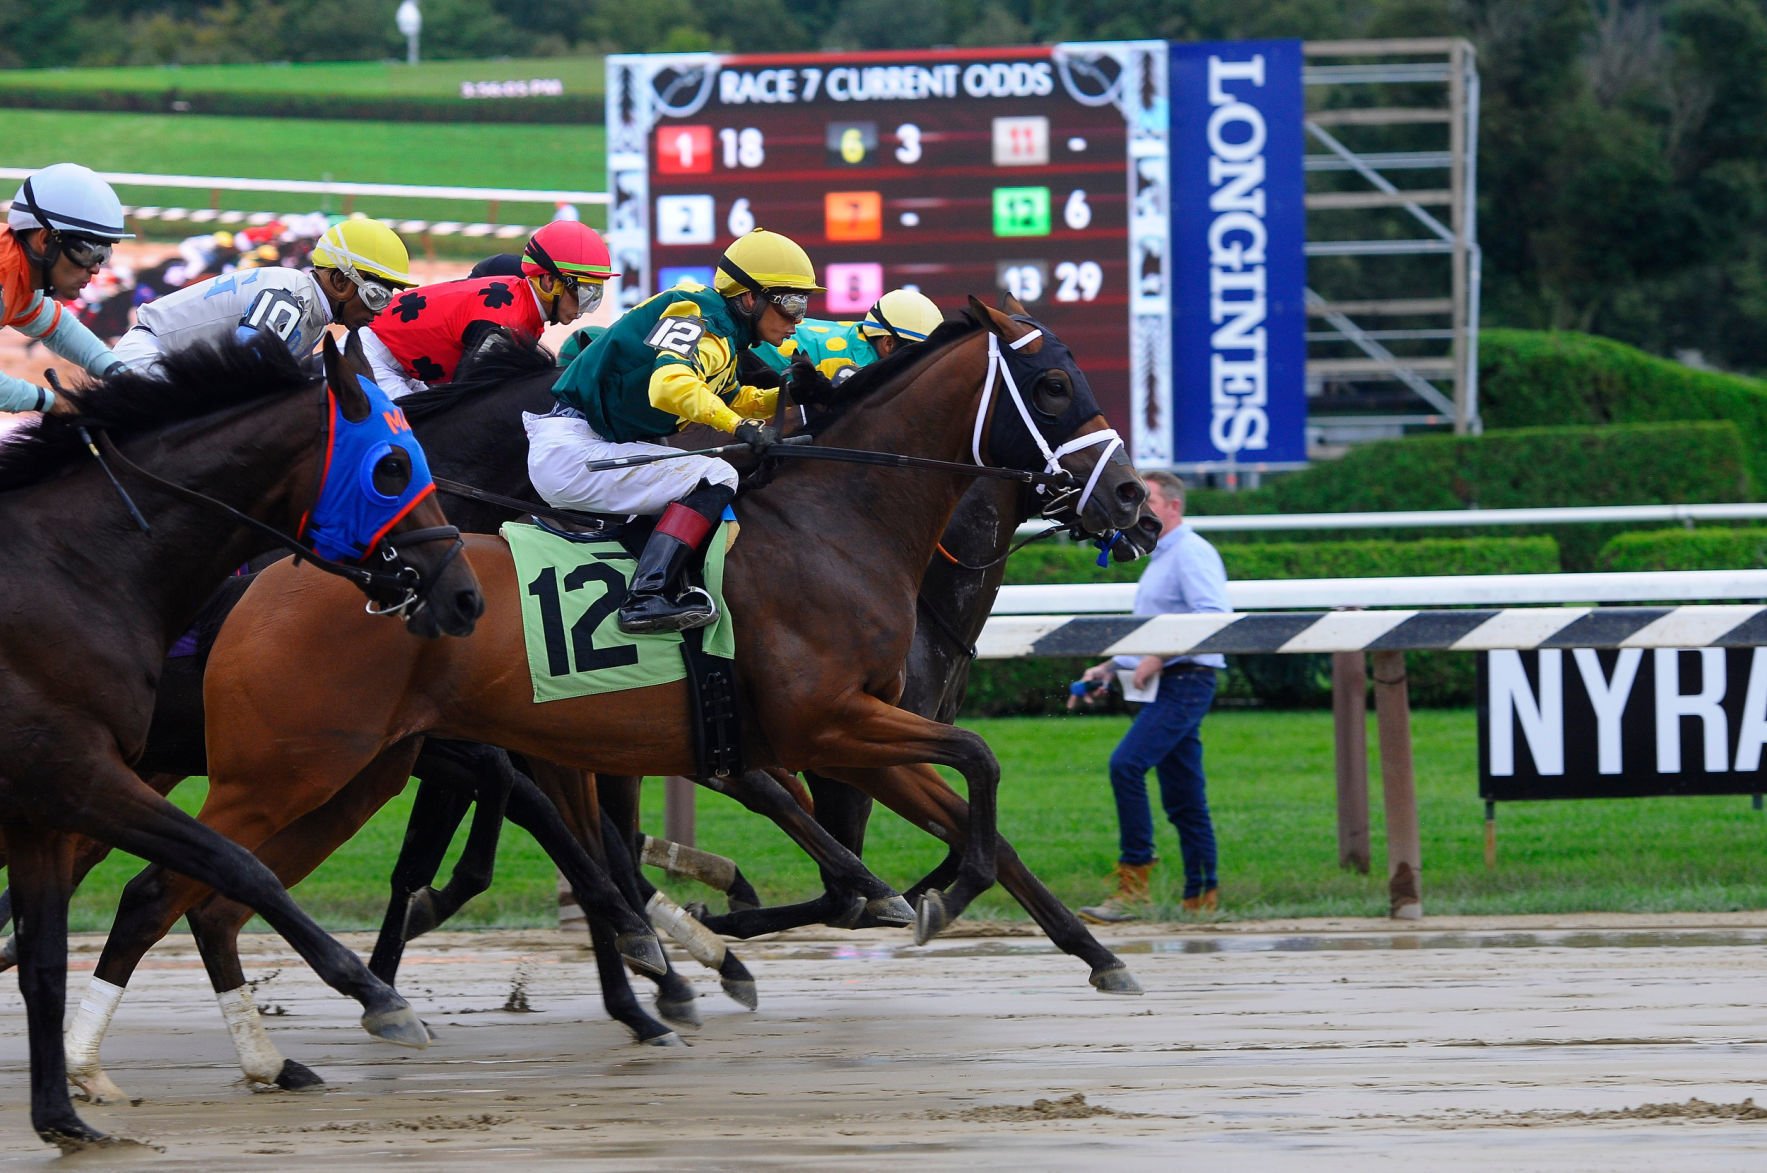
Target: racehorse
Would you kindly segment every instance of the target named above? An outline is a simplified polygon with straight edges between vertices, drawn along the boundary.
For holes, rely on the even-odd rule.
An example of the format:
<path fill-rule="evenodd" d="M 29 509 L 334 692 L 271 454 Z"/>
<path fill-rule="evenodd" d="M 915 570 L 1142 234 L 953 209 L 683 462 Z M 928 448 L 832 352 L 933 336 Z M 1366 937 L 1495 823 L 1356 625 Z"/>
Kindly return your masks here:
<path fill-rule="evenodd" d="M 937 934 L 994 880 L 996 760 L 978 736 L 894 708 L 915 623 L 915 587 L 973 467 L 960 459 L 1078 477 L 1086 492 L 1076 512 L 1094 532 L 1129 526 L 1146 495 L 1063 346 L 1028 318 L 1012 318 L 972 302 L 966 319 L 943 327 L 931 341 L 860 374 L 870 384 L 820 436 L 828 444 L 945 463 L 939 470 L 911 476 L 870 465 L 848 470 L 818 462 L 786 467 L 742 503 L 743 535 L 727 556 L 726 596 L 736 622 L 746 761 L 792 769 L 815 768 L 878 795 L 920 791 L 937 776 L 927 763 L 950 765 L 965 777 L 973 800 L 967 813 L 934 807 L 929 820 L 964 852 L 950 888 L 924 893 L 915 920 L 919 940 Z M 684 684 L 534 705 L 526 676 L 513 567 L 502 541 L 470 538 L 469 547 L 486 585 L 490 607 L 476 639 L 449 649 L 460 654 L 412 656 L 348 617 L 317 610 L 332 592 L 311 574 L 284 562 L 265 570 L 218 638 L 204 687 L 210 722 L 211 794 L 203 819 L 253 841 L 290 818 L 285 796 L 332 793 L 386 747 L 420 732 L 498 745 L 545 760 L 610 773 L 694 773 Z M 130 886 L 96 974 L 121 986 L 145 951 L 203 891 L 203 885 L 150 870 Z M 283 723 L 330 722 L 340 736 L 291 744 Z M 202 943 L 209 963 L 230 941 Z M 266 686 L 277 694 L 274 706 L 260 702 Z"/>
<path fill-rule="evenodd" d="M 96 838 L 211 885 L 260 912 L 332 987 L 360 1001 L 369 1033 L 407 1046 L 427 1045 L 425 1030 L 405 1001 L 306 916 L 252 854 L 183 813 L 142 783 L 129 766 L 146 737 L 161 658 L 213 588 L 240 562 L 277 542 L 315 552 L 283 531 L 306 531 L 350 565 L 325 557 L 315 560 L 365 590 L 379 611 L 400 614 L 414 635 L 468 634 L 482 609 L 482 596 L 454 529 L 446 527 L 415 444 L 383 444 L 331 478 L 334 442 L 391 405 L 360 377 L 359 347 L 344 361 L 328 340 L 323 380 L 305 375 L 279 344 L 192 350 L 155 375 L 120 374 L 79 389 L 77 415 L 46 417 L 0 450 L 0 531 L 8 536 L 0 583 L 0 827 L 9 855 L 31 1063 L 31 1118 L 40 1137 L 69 1151 L 108 1140 L 76 1115 L 66 1089 L 61 1034 L 65 995 L 70 833 Z M 136 521 L 91 452 L 103 451 L 146 505 Z"/>

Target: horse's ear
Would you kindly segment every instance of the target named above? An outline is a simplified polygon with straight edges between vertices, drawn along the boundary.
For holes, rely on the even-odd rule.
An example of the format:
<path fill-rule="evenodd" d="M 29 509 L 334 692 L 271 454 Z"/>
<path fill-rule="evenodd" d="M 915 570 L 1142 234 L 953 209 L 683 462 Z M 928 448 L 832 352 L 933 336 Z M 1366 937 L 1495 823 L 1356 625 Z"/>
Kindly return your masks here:
<path fill-rule="evenodd" d="M 969 295 L 967 312 L 978 324 L 998 335 L 1004 336 L 1005 330 L 1000 313 L 988 307 L 973 295 Z"/>
<path fill-rule="evenodd" d="M 1010 316 L 1028 316 L 1028 311 L 1021 301 L 1009 291 L 1003 291 L 999 305 L 1000 309 Z"/>
<path fill-rule="evenodd" d="M 338 403 L 344 418 L 353 423 L 366 419 L 371 409 L 370 403 L 357 378 L 358 373 L 364 374 L 370 369 L 359 340 L 353 330 L 349 335 L 345 351 L 340 352 L 330 331 L 323 335 L 322 354 L 327 383 Z"/>

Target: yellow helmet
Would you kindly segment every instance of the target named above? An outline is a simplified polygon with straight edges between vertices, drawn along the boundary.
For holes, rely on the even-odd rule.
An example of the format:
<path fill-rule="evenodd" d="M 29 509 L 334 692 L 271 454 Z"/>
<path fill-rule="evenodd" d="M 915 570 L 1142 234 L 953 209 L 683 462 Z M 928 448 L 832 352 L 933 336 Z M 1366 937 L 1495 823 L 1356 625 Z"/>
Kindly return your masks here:
<path fill-rule="evenodd" d="M 906 342 L 923 341 L 943 322 L 943 315 L 934 302 L 917 290 L 897 289 L 885 293 L 866 314 L 860 325 L 860 333 L 873 336 L 892 336 Z"/>
<path fill-rule="evenodd" d="M 380 221 L 368 218 L 353 218 L 329 227 L 311 251 L 313 267 L 337 269 L 347 275 L 370 275 L 394 286 L 411 287 L 417 284 L 409 275 L 409 256 L 406 246 L 392 228 Z"/>
<path fill-rule="evenodd" d="M 733 296 L 745 291 L 761 292 L 770 289 L 786 289 L 810 292 L 823 292 L 825 288 L 817 284 L 814 268 L 806 252 L 789 238 L 762 228 L 757 228 L 735 240 L 724 253 L 714 277 L 714 288 L 720 295 Z"/>

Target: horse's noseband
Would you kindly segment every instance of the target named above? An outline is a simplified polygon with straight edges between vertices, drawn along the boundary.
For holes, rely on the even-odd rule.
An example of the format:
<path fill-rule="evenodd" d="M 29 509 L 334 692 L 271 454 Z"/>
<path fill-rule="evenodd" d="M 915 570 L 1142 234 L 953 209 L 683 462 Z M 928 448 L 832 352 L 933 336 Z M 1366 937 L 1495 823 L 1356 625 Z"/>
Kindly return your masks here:
<path fill-rule="evenodd" d="M 1003 463 L 1015 467 L 1031 468 L 1041 459 L 1045 473 L 1068 478 L 1058 502 L 1078 492 L 1079 498 L 1072 508 L 1076 517 L 1083 512 L 1111 456 L 1125 445 L 1116 431 L 1109 428 L 1078 436 L 1074 434 L 1082 423 L 1100 413 L 1089 384 L 1072 360 L 1070 352 L 1052 334 L 1022 318 L 1014 318 L 1034 328 L 1002 349 L 998 334 L 988 334 L 988 364 L 972 437 L 972 455 L 976 464 L 985 466 L 984 447 Z M 1020 383 L 1028 390 L 1044 370 L 1062 369 L 1071 379 L 1072 392 L 1067 409 L 1058 417 L 1028 405 Z M 1106 445 L 1083 486 L 1059 464 L 1063 456 L 1101 444 Z M 991 429 L 987 424 L 997 376 L 1016 412 L 1010 415 L 995 411 Z M 1041 336 L 1045 344 L 1036 356 L 1024 354 L 1022 349 Z M 1070 437 L 1052 447 L 1047 436 Z M 1053 500 L 1045 512 L 1056 506 Z"/>
<path fill-rule="evenodd" d="M 380 541 L 377 547 L 383 567 L 362 570 L 366 577 L 359 584 L 370 597 L 365 606 L 366 613 L 377 616 L 396 615 L 408 622 L 426 603 L 435 584 L 465 548 L 459 529 L 451 524 L 390 533 Z M 419 545 L 431 541 L 451 541 L 451 545 L 432 574 L 427 577 L 405 560 L 403 547 Z M 397 601 L 376 605 L 391 598 Z"/>

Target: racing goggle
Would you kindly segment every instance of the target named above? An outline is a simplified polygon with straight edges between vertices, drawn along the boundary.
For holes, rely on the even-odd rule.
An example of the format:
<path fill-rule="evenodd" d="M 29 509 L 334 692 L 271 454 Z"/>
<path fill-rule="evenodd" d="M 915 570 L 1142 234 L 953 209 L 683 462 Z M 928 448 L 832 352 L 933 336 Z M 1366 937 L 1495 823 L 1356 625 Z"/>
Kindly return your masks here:
<path fill-rule="evenodd" d="M 57 231 L 55 238 L 62 252 L 72 263 L 81 268 L 91 268 L 107 263 L 112 254 L 113 246 L 111 241 Z"/>
<path fill-rule="evenodd" d="M 764 298 L 784 316 L 794 322 L 802 321 L 806 315 L 811 295 L 805 292 L 787 291 L 767 292 Z"/>
<path fill-rule="evenodd" d="M 387 309 L 397 292 L 391 287 L 375 279 L 363 277 L 352 268 L 339 265 L 337 270 L 343 273 L 357 288 L 359 297 L 365 308 L 377 314 Z"/>

